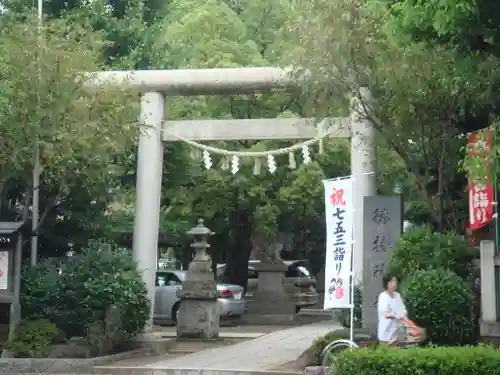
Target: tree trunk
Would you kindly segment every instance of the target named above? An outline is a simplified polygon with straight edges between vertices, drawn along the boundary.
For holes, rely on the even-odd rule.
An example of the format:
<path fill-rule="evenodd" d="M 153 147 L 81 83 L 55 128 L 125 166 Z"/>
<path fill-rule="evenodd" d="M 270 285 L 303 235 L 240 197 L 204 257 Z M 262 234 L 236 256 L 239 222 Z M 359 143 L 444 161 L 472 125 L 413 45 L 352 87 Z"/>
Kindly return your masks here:
<path fill-rule="evenodd" d="M 231 225 L 234 230 L 232 237 L 232 243 L 231 247 L 227 253 L 226 264 L 224 272 L 224 279 L 226 282 L 242 286 L 246 293 L 248 277 L 248 262 L 252 248 L 251 239 L 252 230 L 251 219 L 251 215 L 246 211 L 241 211 L 237 210 L 231 217 Z"/>
<path fill-rule="evenodd" d="M 445 134 L 443 130 L 441 146 L 442 147 L 439 159 L 438 168 L 438 190 L 437 194 L 438 200 L 438 229 L 441 233 L 445 228 L 444 209 L 445 211 L 445 198 L 444 194 L 445 190 L 445 170 L 444 172 L 445 164 L 445 159 L 446 147 Z"/>

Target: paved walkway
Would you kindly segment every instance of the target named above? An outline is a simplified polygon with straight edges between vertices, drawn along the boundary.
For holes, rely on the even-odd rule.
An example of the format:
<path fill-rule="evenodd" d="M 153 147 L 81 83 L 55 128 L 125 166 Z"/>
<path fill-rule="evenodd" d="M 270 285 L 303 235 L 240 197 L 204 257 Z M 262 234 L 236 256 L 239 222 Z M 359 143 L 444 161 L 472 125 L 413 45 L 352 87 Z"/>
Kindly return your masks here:
<path fill-rule="evenodd" d="M 295 360 L 304 350 L 308 348 L 317 337 L 323 335 L 332 330 L 341 328 L 338 323 L 330 321 L 304 325 L 266 334 L 251 340 L 228 346 L 209 349 L 175 358 L 160 361 L 148 364 L 145 368 L 162 370 L 169 369 L 190 369 L 246 371 L 262 371 L 269 370 L 288 362 Z"/>

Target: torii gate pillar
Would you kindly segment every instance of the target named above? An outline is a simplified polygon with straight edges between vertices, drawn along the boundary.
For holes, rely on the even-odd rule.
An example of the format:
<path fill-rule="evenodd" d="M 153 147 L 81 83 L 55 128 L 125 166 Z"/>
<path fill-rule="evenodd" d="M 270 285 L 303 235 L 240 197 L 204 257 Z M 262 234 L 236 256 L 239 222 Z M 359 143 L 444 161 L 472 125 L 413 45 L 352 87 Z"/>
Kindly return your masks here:
<path fill-rule="evenodd" d="M 377 195 L 376 184 L 376 157 L 375 153 L 376 147 L 376 133 L 372 123 L 367 119 L 366 112 L 373 110 L 373 101 L 370 91 L 362 87 L 359 93 L 361 97 L 355 97 L 352 102 L 351 125 L 351 173 L 354 177 L 354 224 L 355 228 L 354 235 L 353 258 L 354 265 L 353 269 L 355 284 L 361 284 L 363 275 L 363 261 L 364 251 L 370 251 L 370 249 L 363 249 L 364 239 L 363 211 L 364 201 L 364 197 Z"/>
<path fill-rule="evenodd" d="M 143 279 L 147 287 L 148 297 L 151 302 L 150 315 L 145 328 L 146 332 L 151 331 L 153 324 L 153 318 L 155 290 L 155 277 L 157 266 L 157 254 L 162 174 L 163 148 L 161 134 L 161 127 L 164 115 L 165 102 L 163 95 L 157 92 L 146 92 L 141 99 L 141 109 L 140 122 L 146 126 L 141 127 L 139 136 L 137 170 L 136 195 L 133 241 L 133 256 L 137 263 L 139 271 L 143 272 Z"/>

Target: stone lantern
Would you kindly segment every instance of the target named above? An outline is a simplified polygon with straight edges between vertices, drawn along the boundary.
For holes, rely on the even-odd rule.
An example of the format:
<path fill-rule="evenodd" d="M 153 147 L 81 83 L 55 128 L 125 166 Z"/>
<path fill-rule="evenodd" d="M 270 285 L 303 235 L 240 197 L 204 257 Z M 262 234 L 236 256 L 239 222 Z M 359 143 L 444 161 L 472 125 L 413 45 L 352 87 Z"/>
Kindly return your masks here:
<path fill-rule="evenodd" d="M 195 251 L 195 256 L 189 266 L 186 277 L 182 285 L 182 289 L 177 292 L 178 297 L 181 299 L 179 311 L 179 315 L 177 318 L 177 338 L 214 339 L 219 337 L 219 312 L 217 302 L 217 291 L 216 282 L 211 267 L 211 262 L 207 256 L 206 251 L 210 246 L 207 241 L 210 236 L 214 234 L 211 230 L 205 227 L 203 223 L 203 219 L 198 219 L 198 225 L 187 232 L 187 235 L 194 237 L 194 242 L 191 246 Z"/>

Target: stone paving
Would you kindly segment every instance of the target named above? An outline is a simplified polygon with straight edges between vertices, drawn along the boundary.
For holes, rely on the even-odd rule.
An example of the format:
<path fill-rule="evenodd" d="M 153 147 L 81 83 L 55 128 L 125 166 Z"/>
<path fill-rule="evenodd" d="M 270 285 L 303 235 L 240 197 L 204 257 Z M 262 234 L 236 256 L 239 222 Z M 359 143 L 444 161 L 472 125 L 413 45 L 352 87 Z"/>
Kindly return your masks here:
<path fill-rule="evenodd" d="M 251 340 L 224 347 L 213 348 L 175 358 L 157 361 L 144 366 L 149 369 L 193 369 L 216 370 L 247 371 L 262 371 L 269 370 L 288 362 L 295 360 L 304 350 L 308 348 L 317 337 L 323 335 L 332 330 L 341 328 L 337 322 L 329 320 L 318 323 L 309 324 L 281 330 L 263 335 Z"/>

